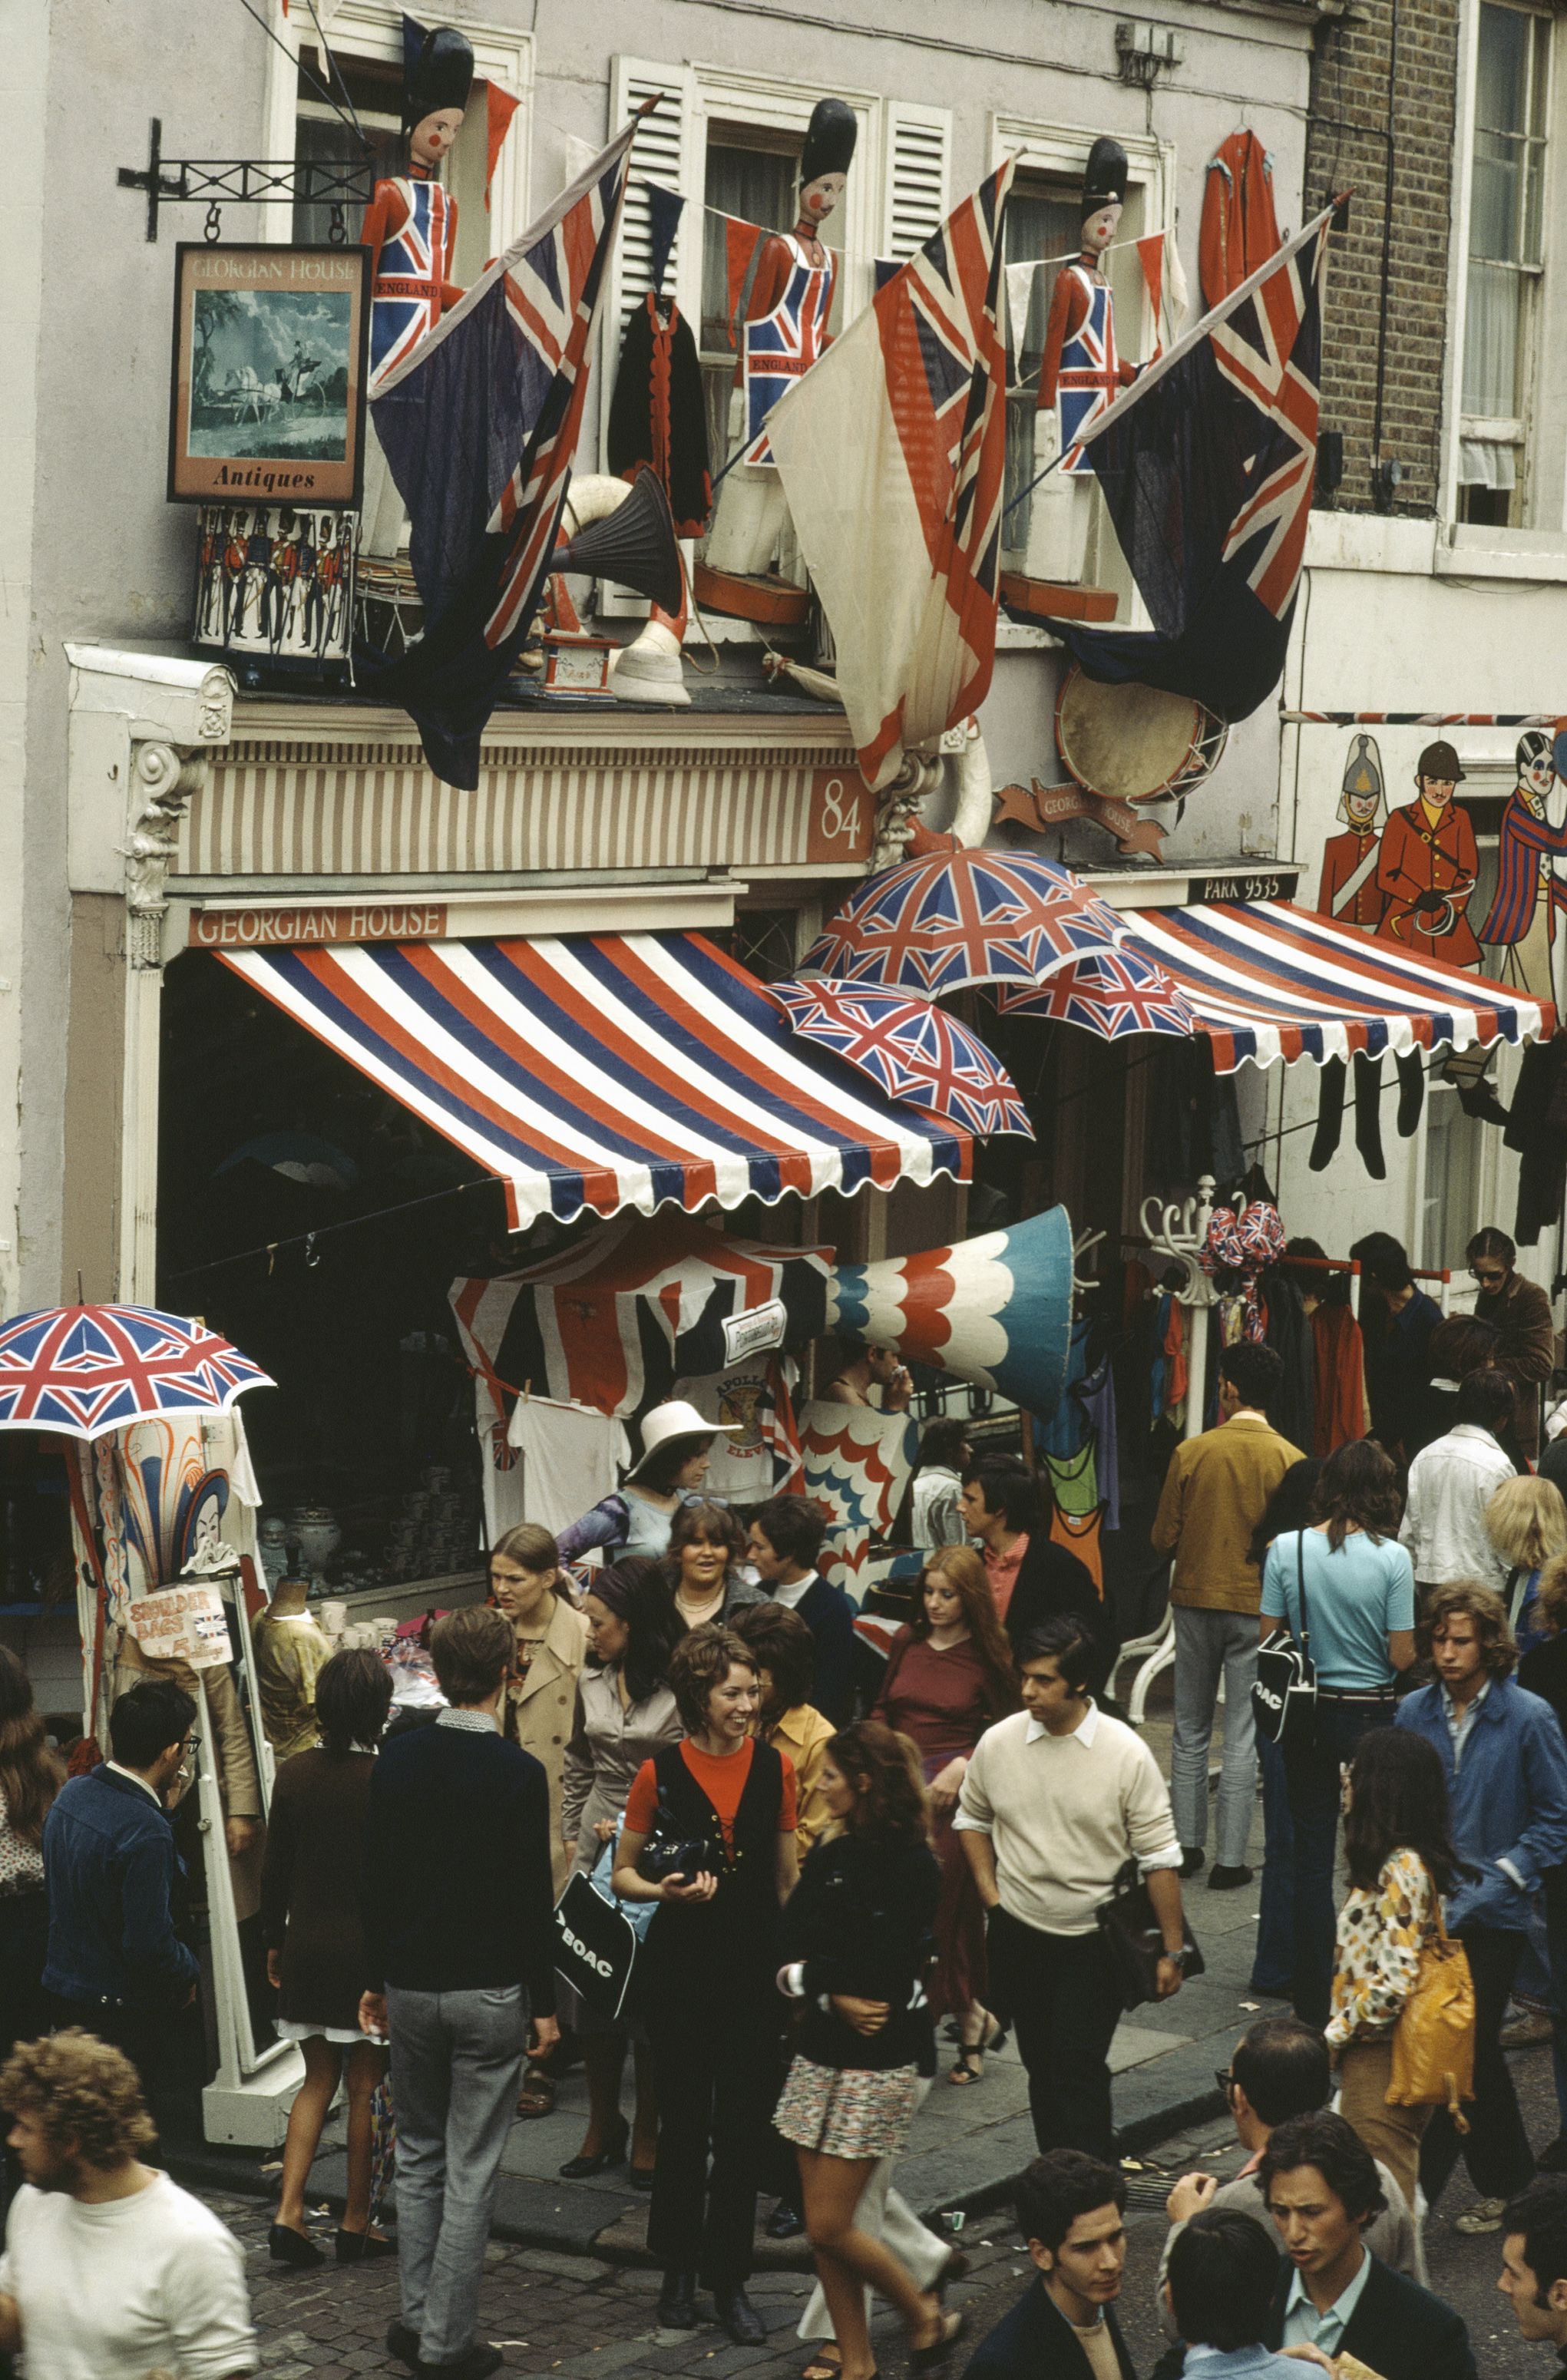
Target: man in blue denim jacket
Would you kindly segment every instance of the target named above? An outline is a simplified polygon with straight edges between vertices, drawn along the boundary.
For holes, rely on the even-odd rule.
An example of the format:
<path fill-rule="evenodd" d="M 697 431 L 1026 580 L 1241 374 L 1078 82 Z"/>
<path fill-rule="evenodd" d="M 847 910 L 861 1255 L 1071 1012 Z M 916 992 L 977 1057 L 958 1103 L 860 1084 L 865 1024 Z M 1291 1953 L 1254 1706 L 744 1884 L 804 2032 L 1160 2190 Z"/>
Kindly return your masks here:
<path fill-rule="evenodd" d="M 1551 1706 L 1512 1681 L 1515 1649 L 1501 1599 L 1488 1587 L 1460 1582 L 1435 1589 L 1427 1602 L 1419 1636 L 1437 1670 L 1437 1683 L 1408 1695 L 1397 1721 L 1424 1734 L 1438 1751 L 1447 1776 L 1453 1842 L 1475 1873 L 1450 1897 L 1446 1921 L 1467 1949 L 1476 2001 L 1475 2091 L 1468 2134 L 1461 2137 L 1444 2107 L 1434 2112 L 1422 2144 L 1420 2180 L 1433 2207 L 1461 2151 L 1481 2203 L 1456 2219 L 1460 2232 L 1499 2229 L 1507 2199 L 1527 2185 L 1534 2162 L 1499 2036 L 1524 1939 L 1531 1901 L 1548 1872 L 1567 1861 L 1567 1744 Z"/>
<path fill-rule="evenodd" d="M 91 1773 L 67 1780 L 48 1813 L 43 1839 L 49 1925 L 43 1980 L 55 2026 L 79 2025 L 122 2049 L 138 2068 L 146 2095 L 153 2052 L 170 2014 L 191 2000 L 199 1973 L 198 1960 L 175 1932 L 170 1898 L 180 1864 L 163 1798 L 181 1772 L 197 1708 L 192 1697 L 172 1682 L 161 1680 L 137 1686 L 116 1699 L 110 1715 L 111 1758 Z"/>

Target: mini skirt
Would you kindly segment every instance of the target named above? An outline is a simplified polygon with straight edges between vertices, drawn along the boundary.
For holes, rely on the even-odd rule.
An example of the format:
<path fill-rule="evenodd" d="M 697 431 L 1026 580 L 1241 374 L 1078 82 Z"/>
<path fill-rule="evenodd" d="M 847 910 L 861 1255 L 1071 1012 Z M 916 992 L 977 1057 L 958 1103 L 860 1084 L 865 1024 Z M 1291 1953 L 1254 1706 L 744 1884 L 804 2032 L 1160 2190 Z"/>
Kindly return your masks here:
<path fill-rule="evenodd" d="M 821 2154 L 848 2159 L 879 2158 L 898 2155 L 905 2143 L 918 2102 L 920 2078 L 916 2064 L 882 2070 L 828 2067 L 796 2055 L 791 2065 L 774 2118 L 775 2128 L 786 2140 Z"/>

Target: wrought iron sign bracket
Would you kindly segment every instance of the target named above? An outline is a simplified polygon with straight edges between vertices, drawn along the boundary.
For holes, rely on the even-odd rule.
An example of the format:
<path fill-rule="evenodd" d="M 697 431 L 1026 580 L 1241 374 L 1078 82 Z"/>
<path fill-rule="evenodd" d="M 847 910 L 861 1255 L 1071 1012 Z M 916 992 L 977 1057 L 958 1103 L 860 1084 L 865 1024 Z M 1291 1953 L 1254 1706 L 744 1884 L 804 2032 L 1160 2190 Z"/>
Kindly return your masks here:
<path fill-rule="evenodd" d="M 210 242 L 220 238 L 222 204 L 329 203 L 334 210 L 330 237 L 334 244 L 347 244 L 346 207 L 369 203 L 374 173 L 369 156 L 358 160 L 261 161 L 248 159 L 167 159 L 163 155 L 161 118 L 151 119 L 148 164 L 144 168 L 120 167 L 117 185 L 147 193 L 147 241 L 157 241 L 160 209 L 166 204 L 207 204 L 205 234 Z"/>

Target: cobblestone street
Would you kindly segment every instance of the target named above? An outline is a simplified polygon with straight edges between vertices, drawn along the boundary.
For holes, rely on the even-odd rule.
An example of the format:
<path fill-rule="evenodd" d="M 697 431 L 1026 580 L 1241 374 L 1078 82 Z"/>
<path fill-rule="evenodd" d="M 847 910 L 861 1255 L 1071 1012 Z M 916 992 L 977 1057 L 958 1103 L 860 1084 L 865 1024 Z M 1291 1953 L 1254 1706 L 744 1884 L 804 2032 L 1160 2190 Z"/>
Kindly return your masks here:
<path fill-rule="evenodd" d="M 765 2349 L 734 2348 L 715 2326 L 686 2334 L 662 2332 L 652 2321 L 659 2275 L 648 2268 L 497 2241 L 491 2249 L 480 2334 L 503 2347 L 507 2370 L 576 2380 L 671 2380 L 672 2375 L 746 2374 L 746 2380 L 792 2380 L 808 2359 L 795 2331 L 811 2286 L 806 2271 L 759 2271 L 750 2291 L 770 2329 Z M 383 2336 L 397 2305 L 395 2265 L 290 2275 L 271 2266 L 266 2251 L 267 2209 L 254 2199 L 203 2193 L 245 2244 L 265 2372 L 271 2380 L 404 2372 L 386 2353 Z M 1467 2321 L 1479 2380 L 1551 2380 L 1552 2355 L 1521 2342 L 1495 2286 L 1500 2249 L 1497 2237 L 1462 2238 L 1451 2226 L 1474 2197 L 1461 2168 L 1426 2233 L 1432 2284 Z M 1173 2175 L 1196 2165 L 1226 2176 L 1241 2162 L 1227 2126 L 1216 2122 L 1168 2140 L 1132 2173 L 1127 2272 L 1118 2312 L 1137 2374 L 1148 2374 L 1163 2345 L 1153 2314 L 1153 2283 L 1164 2234 L 1163 2201 Z M 949 2289 L 948 2302 L 967 2313 L 968 2336 L 948 2369 L 959 2380 L 973 2347 L 1025 2288 L 1028 2266 L 1007 2209 L 969 2216 L 959 2235 L 970 2270 Z M 1548 2051 L 1516 2053 L 1512 2062 L 1531 2135 L 1538 2146 L 1556 2130 Z M 902 2380 L 907 2367 L 896 2322 L 883 2316 L 872 2330 L 882 2380 Z"/>

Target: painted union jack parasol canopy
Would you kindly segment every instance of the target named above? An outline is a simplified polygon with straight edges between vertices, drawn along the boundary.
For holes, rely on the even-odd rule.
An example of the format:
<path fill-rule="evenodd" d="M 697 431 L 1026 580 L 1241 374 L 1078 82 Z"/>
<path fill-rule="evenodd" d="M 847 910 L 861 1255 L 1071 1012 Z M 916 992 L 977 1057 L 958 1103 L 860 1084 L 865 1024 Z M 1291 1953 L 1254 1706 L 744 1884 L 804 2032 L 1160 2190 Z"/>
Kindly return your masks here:
<path fill-rule="evenodd" d="M 789 1015 L 795 1032 L 808 1041 L 839 1053 L 892 1098 L 979 1135 L 1013 1134 L 1034 1138 L 1026 1108 L 1007 1070 L 976 1034 L 928 1001 L 850 982 L 784 980 L 769 988 Z"/>
<path fill-rule="evenodd" d="M 43 1309 L 19 1316 L 0 1328 L 0 1428 L 56 1432 L 89 1440 L 127 1424 L 177 1415 L 220 1415 L 247 1389 L 275 1384 L 229 1342 L 197 1321 L 149 1308 L 111 1305 Z"/>
<path fill-rule="evenodd" d="M 1190 1038 L 1201 1030 L 1196 1010 L 1172 976 L 1159 962 L 1128 940 L 1112 952 L 1095 953 L 1053 975 L 1045 985 L 1023 990 L 1004 988 L 996 996 L 1001 1014 L 1020 1014 L 1069 1023 L 1108 1040 L 1142 1033 L 1159 1033 Z"/>
<path fill-rule="evenodd" d="M 975 848 L 908 859 L 868 880 L 832 917 L 802 963 L 803 970 L 856 985 L 927 995 L 988 983 L 1035 985 L 1087 955 L 1114 947 L 1128 930 L 1118 912 L 1069 870 L 1028 854 Z"/>

